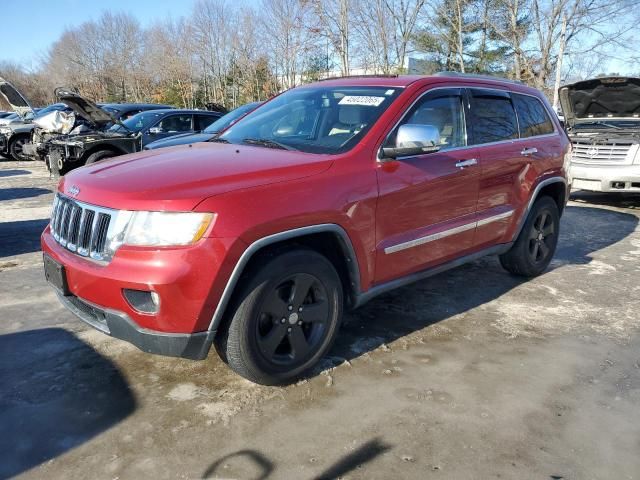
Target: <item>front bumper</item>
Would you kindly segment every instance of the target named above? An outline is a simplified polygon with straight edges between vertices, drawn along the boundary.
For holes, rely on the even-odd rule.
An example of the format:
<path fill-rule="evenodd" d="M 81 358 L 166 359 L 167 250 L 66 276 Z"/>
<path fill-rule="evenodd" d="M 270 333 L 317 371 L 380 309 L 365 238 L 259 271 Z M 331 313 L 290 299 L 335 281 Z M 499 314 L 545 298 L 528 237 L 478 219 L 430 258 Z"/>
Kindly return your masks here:
<path fill-rule="evenodd" d="M 206 359 L 215 335 L 215 331 L 207 331 L 190 334 L 168 333 L 154 331 L 139 327 L 124 313 L 92 304 L 75 296 L 65 296 L 58 294 L 59 299 L 64 306 L 87 324 L 111 336 L 128 342 L 145 352 L 154 354 L 198 360 Z"/>
<path fill-rule="evenodd" d="M 573 189 L 603 192 L 640 192 L 640 165 L 611 166 L 571 164 L 570 171 L 571 184 Z"/>
<path fill-rule="evenodd" d="M 7 138 L 4 134 L 0 134 L 0 153 L 3 154 L 9 153 L 7 151 L 8 147 L 8 143 Z"/>
<path fill-rule="evenodd" d="M 237 258 L 246 246 L 236 239 L 204 238 L 193 246 L 174 248 L 147 248 L 121 247 L 108 264 L 101 264 L 71 252 L 57 243 L 47 227 L 40 238 L 43 252 L 64 267 L 69 290 L 72 296 L 61 298 L 63 304 L 84 321 L 110 335 L 131 342 L 142 350 L 166 355 L 190 358 L 204 358 L 215 333 L 209 329 L 212 316 Z M 125 289 L 153 292 L 159 296 L 159 307 L 156 313 L 146 313 L 136 309 L 123 293 Z M 97 323 L 92 319 L 93 313 L 104 319 Z M 87 308 L 92 315 L 87 316 Z"/>

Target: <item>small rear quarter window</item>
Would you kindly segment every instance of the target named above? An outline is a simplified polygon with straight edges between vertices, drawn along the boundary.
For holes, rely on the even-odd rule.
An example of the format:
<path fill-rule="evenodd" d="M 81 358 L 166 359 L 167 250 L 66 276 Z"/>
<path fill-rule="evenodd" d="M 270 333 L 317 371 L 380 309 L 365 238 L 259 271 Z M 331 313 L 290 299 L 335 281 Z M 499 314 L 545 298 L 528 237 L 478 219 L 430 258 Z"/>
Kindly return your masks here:
<path fill-rule="evenodd" d="M 532 96 L 516 94 L 512 94 L 513 101 L 518 117 L 520 129 L 520 137 L 523 138 L 553 133 L 554 127 L 552 122 L 545 108 L 540 100 Z"/>

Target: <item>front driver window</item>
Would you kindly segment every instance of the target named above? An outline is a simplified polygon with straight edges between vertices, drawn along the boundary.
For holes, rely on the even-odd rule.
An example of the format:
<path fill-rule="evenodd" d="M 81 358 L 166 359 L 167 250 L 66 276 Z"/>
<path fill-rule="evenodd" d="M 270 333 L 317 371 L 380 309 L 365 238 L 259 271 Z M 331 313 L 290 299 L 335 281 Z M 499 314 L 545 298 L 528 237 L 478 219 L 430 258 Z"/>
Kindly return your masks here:
<path fill-rule="evenodd" d="M 162 133 L 166 133 L 185 132 L 191 131 L 191 115 L 174 115 L 166 118 L 161 121 L 158 125 Z"/>
<path fill-rule="evenodd" d="M 440 138 L 440 150 L 444 150 L 452 148 L 466 146 L 466 135 L 462 97 L 456 94 L 444 95 L 437 96 L 427 95 L 424 99 L 419 101 L 404 118 L 398 127 L 405 124 L 431 125 L 438 130 Z M 395 143 L 395 131 L 394 136 L 391 140 Z"/>

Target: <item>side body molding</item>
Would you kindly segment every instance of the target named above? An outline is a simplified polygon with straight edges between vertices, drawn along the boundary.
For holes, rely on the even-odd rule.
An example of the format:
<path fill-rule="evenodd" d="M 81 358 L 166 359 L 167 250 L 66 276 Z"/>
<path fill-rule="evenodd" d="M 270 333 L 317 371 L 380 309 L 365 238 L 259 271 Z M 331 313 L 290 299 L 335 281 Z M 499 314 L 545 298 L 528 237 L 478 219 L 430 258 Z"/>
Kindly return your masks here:
<path fill-rule="evenodd" d="M 239 279 L 252 256 L 265 247 L 279 242 L 318 233 L 332 233 L 337 235 L 341 242 L 346 255 L 345 259 L 348 267 L 351 284 L 347 286 L 347 291 L 357 295 L 360 291 L 360 275 L 358 262 L 353 245 L 346 231 L 340 226 L 336 224 L 318 224 L 280 232 L 261 238 L 250 244 L 248 248 L 244 251 L 234 268 L 230 277 L 223 291 L 222 296 L 214 312 L 208 330 L 213 331 L 217 330 Z"/>

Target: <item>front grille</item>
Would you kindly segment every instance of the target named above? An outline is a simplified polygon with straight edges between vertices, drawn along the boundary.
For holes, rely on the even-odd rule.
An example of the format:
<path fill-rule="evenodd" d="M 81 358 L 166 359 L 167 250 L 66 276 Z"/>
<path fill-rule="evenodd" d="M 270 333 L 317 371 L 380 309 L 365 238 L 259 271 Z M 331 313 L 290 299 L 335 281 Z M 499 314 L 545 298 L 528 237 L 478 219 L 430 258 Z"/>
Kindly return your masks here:
<path fill-rule="evenodd" d="M 572 161 L 576 163 L 598 164 L 605 165 L 630 164 L 632 161 L 638 146 L 630 142 L 615 142 L 604 144 L 596 144 L 589 142 L 582 142 L 578 141 L 573 143 Z"/>
<path fill-rule="evenodd" d="M 89 257 L 95 260 L 105 260 L 108 256 L 106 250 L 108 246 L 107 240 L 110 225 L 115 211 L 82 203 L 67 197 L 57 194 L 54 202 L 50 224 L 51 234 L 58 243 L 68 250 L 82 256 Z"/>

